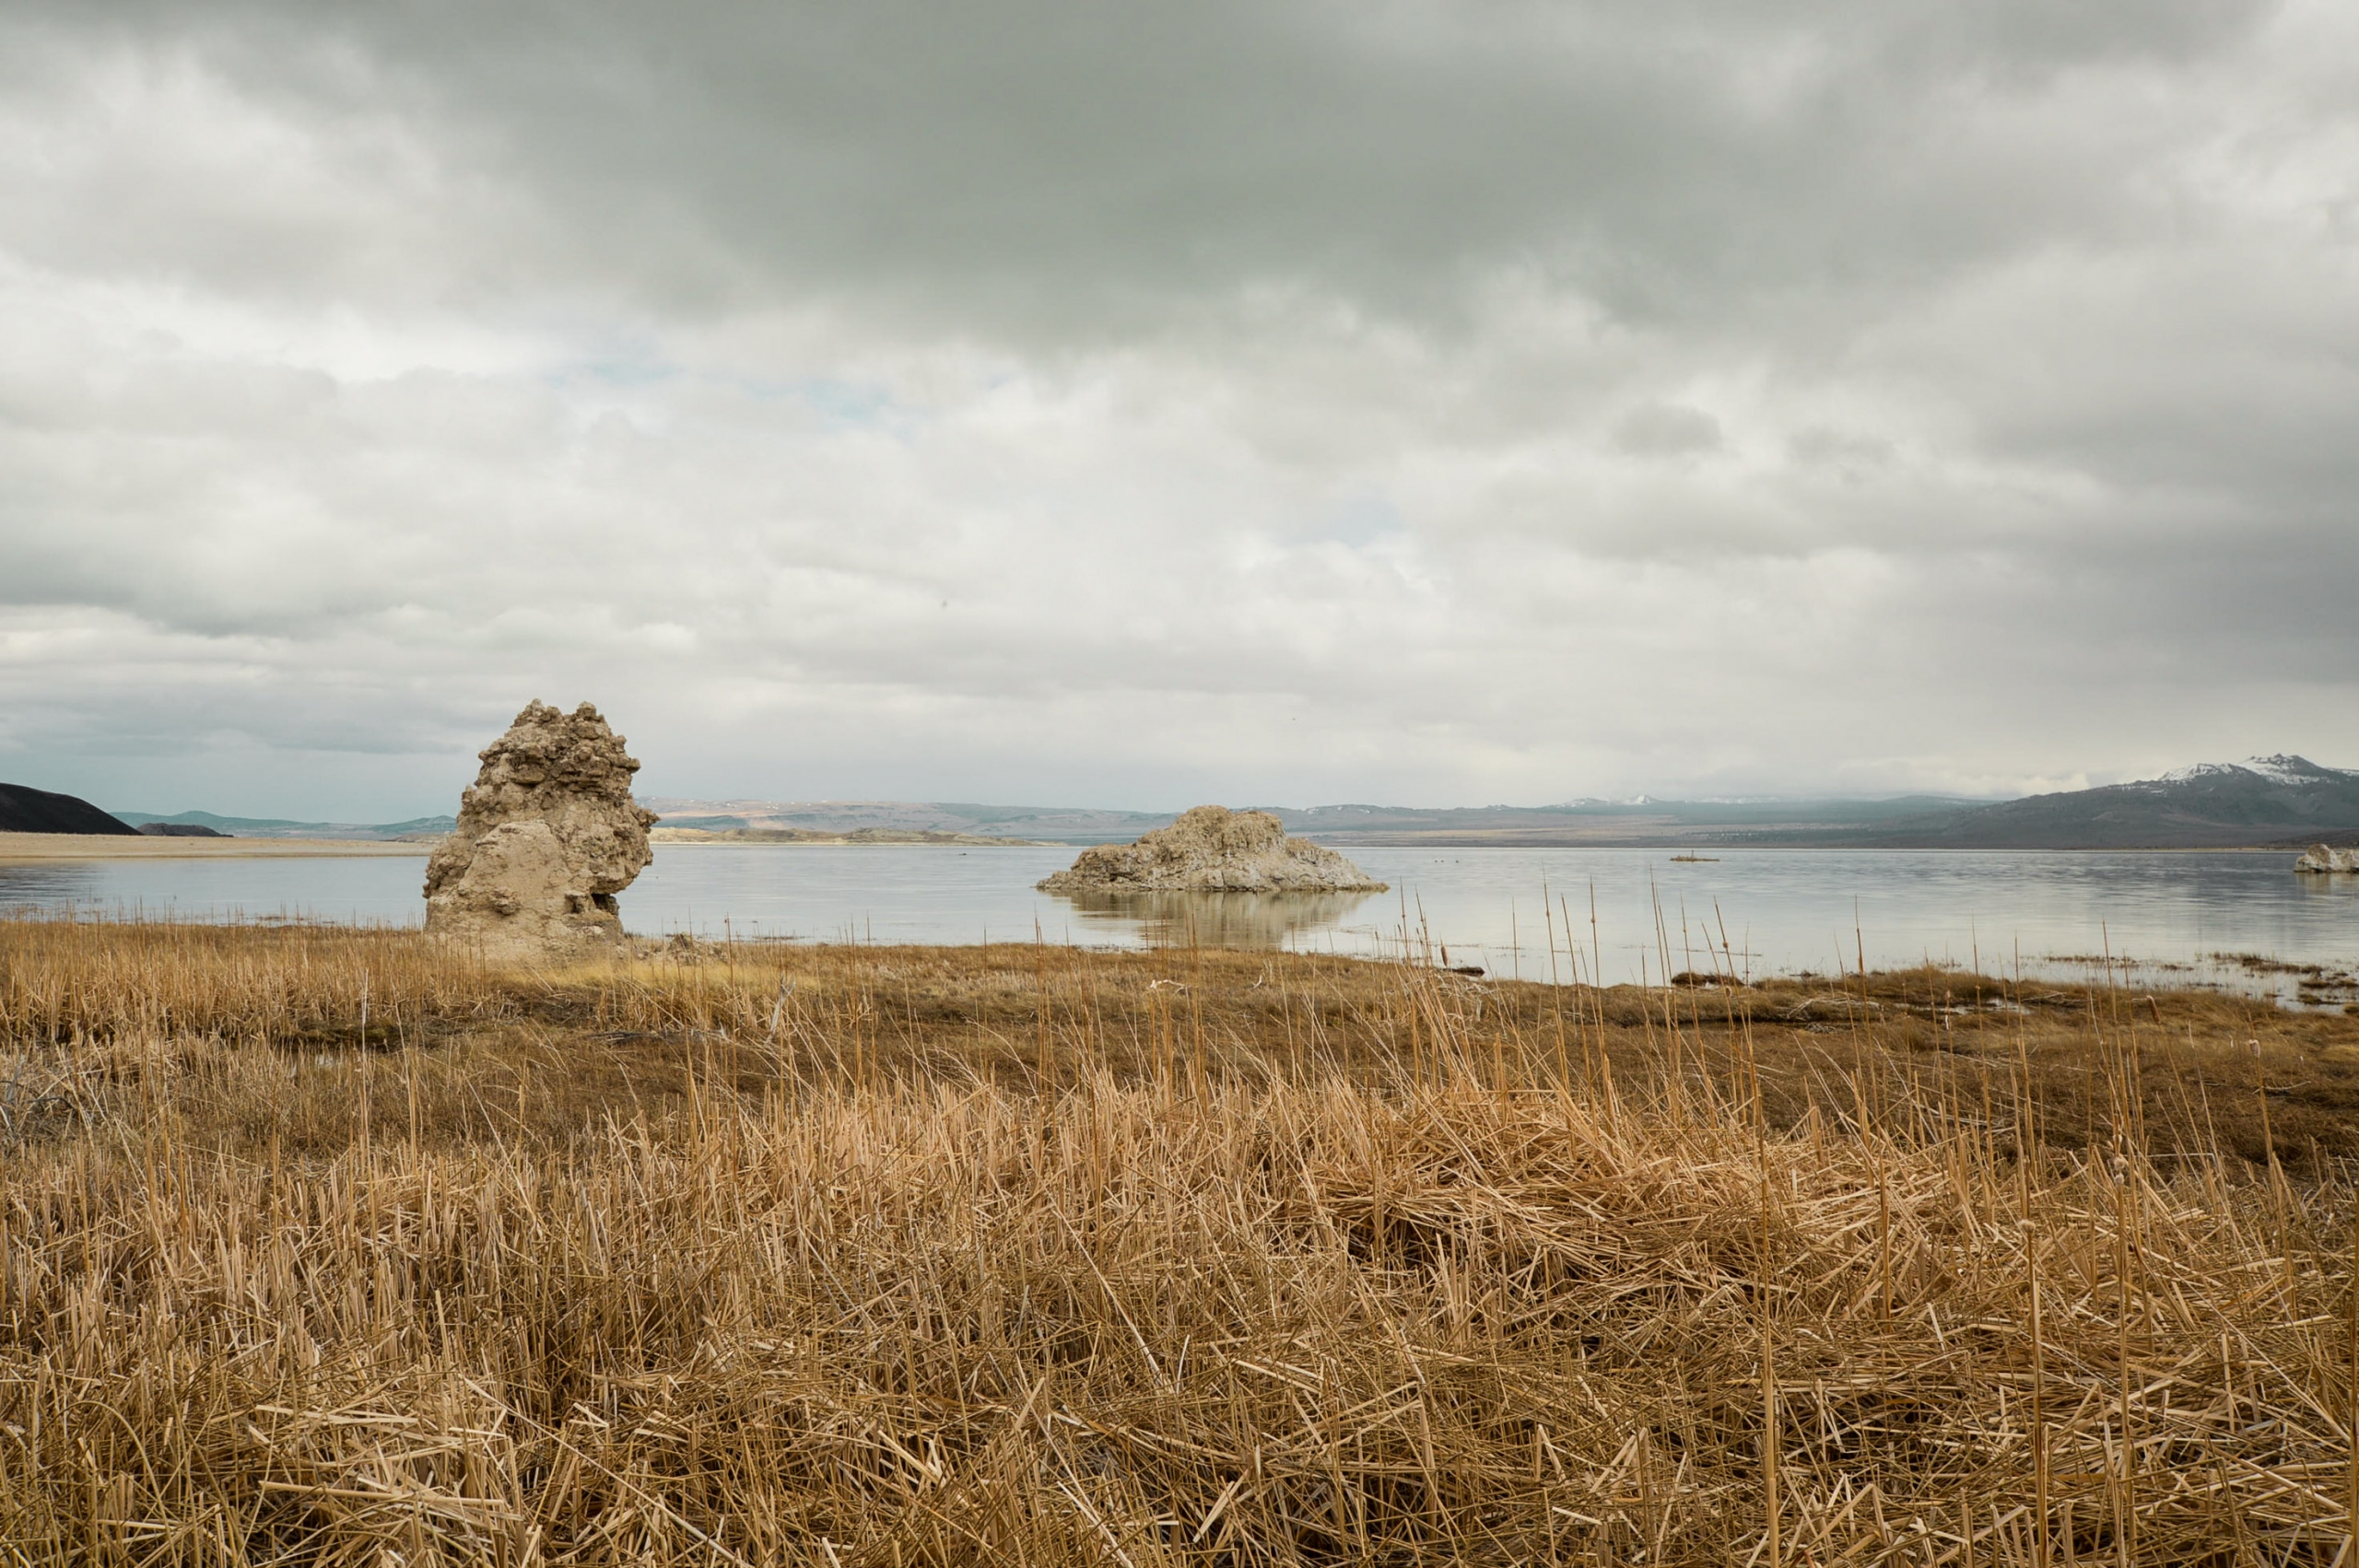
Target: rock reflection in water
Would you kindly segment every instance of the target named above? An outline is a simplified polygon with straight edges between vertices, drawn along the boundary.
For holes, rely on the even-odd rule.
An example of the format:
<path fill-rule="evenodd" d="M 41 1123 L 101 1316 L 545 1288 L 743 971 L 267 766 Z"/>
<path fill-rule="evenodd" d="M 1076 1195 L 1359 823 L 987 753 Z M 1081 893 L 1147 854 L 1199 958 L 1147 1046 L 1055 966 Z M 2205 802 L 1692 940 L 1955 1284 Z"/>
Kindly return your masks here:
<path fill-rule="evenodd" d="M 1133 923 L 1144 941 L 1155 945 L 1195 945 L 1239 949 L 1278 949 L 1292 936 L 1337 925 L 1375 895 L 1367 892 L 1266 893 L 1111 892 L 1090 890 L 1059 895 L 1073 907 L 1084 923 Z"/>
<path fill-rule="evenodd" d="M 2359 877 L 2346 873 L 2304 874 L 2293 879 L 2302 893 L 2315 898 L 2346 899 L 2359 905 Z"/>

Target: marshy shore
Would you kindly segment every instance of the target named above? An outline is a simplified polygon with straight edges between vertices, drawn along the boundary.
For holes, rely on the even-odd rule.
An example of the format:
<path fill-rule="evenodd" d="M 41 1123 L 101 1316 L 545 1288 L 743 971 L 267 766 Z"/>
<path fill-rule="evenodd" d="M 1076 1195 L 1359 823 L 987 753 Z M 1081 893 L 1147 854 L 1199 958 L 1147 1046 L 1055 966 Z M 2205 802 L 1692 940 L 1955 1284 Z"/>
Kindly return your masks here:
<path fill-rule="evenodd" d="M 27 1561 L 969 1563 L 2332 1562 L 2356 1489 L 2353 1178 L 2359 1158 L 2359 1020 L 2209 995 L 2018 984 L 1938 969 L 1751 987 L 1610 988 L 1493 981 L 1412 965 L 1264 953 L 681 945 L 659 957 L 543 973 L 483 966 L 411 932 L 22 921 L 0 929 L 0 1533 Z"/>

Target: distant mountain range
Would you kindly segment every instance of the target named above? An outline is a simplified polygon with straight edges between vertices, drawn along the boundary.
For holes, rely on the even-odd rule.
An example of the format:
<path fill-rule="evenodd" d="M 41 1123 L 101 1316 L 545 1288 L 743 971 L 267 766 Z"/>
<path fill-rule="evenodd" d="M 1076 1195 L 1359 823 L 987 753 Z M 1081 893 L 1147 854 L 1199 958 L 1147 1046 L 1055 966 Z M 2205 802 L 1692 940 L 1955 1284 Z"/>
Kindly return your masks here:
<path fill-rule="evenodd" d="M 1915 796 L 1884 801 L 1575 802 L 1541 807 L 1418 808 L 1353 804 L 1310 807 L 1259 806 L 1280 817 L 1289 832 L 1317 840 L 1362 845 L 1398 843 L 1501 846 L 1682 842 L 1701 832 L 1840 833 L 1968 803 L 1938 797 Z M 866 830 L 926 831 L 1080 845 L 1128 840 L 1173 822 L 1176 813 L 1029 806 L 989 806 L 961 802 L 707 801 L 655 797 L 642 802 L 662 813 L 663 825 L 715 831 L 793 830 L 840 835 Z"/>
<path fill-rule="evenodd" d="M 1303 837 L 1335 844 L 1672 844 L 1737 841 L 1734 835 L 1845 835 L 1976 804 L 1931 795 L 1907 795 L 1896 800 L 1578 800 L 1555 806 L 1260 806 Z M 709 832 L 941 832 L 1067 844 L 1122 843 L 1173 822 L 1173 811 L 1094 811 L 1078 806 L 979 806 L 963 802 L 697 800 L 653 797 L 643 803 L 662 814 L 664 827 L 701 827 Z"/>
<path fill-rule="evenodd" d="M 2036 796 L 1977 807 L 1902 817 L 1843 835 L 1840 841 L 1868 847 L 2012 848 L 2071 848 L 2294 847 L 2322 840 L 2341 843 L 2359 838 L 2359 770 L 2322 766 L 2298 755 L 2276 755 L 2233 764 L 2208 764 L 2174 770 L 2157 778 Z"/>
<path fill-rule="evenodd" d="M 229 837 L 260 837 L 397 840 L 439 837 L 455 828 L 455 818 L 448 815 L 421 817 L 394 823 L 374 824 L 339 823 L 225 816 L 200 810 L 168 814 L 123 810 L 111 815 L 135 828 L 150 825 L 204 827 Z"/>
<path fill-rule="evenodd" d="M 2323 766 L 2294 755 L 2180 768 L 2156 778 L 1990 803 L 1929 795 L 1861 800 L 1574 801 L 1548 806 L 1426 809 L 1351 803 L 1307 808 L 1269 807 L 1294 834 L 1341 845 L 1702 848 L 1712 846 L 2004 848 L 2271 848 L 2359 841 L 2359 770 Z M 885 837 L 926 834 L 1079 845 L 1127 840 L 1173 821 L 1173 813 L 957 802 L 713 801 L 657 797 L 645 801 L 667 827 L 735 833 Z M 450 832 L 456 823 L 447 814 L 373 825 L 227 816 L 203 811 L 106 813 L 75 797 L 0 783 L 0 831 L 116 834 L 176 826 L 254 837 L 427 839 Z"/>
<path fill-rule="evenodd" d="M 660 813 L 662 826 L 722 832 L 797 830 L 838 837 L 868 830 L 950 833 L 988 837 L 1078 844 L 1129 840 L 1174 820 L 1174 814 L 1074 808 L 999 806 L 957 802 L 910 802 L 867 801 L 800 802 L 739 799 L 713 801 L 643 796 L 640 803 Z"/>
<path fill-rule="evenodd" d="M 1270 808 L 1294 833 L 1320 841 L 1356 845 L 1648 847 L 1718 843 L 1798 841 L 1832 842 L 1899 822 L 1966 809 L 1974 803 L 1933 795 L 1876 800 L 1584 800 L 1541 807 L 1494 806 L 1432 810 L 1348 804 L 1301 809 Z"/>
<path fill-rule="evenodd" d="M 1878 801 L 1583 802 L 1529 811 L 1499 807 L 1445 813 L 1403 813 L 1367 807 L 1332 807 L 1282 813 L 1291 829 L 1316 838 L 1367 844 L 1576 844 L 1650 847 L 1745 846 L 2080 849 L 2121 848 L 2273 848 L 2359 840 L 2359 771 L 2323 766 L 2300 756 L 2280 755 L 2177 769 L 2154 779 L 2034 796 L 1995 803 L 1915 796 Z"/>
<path fill-rule="evenodd" d="M 2359 839 L 2359 773 L 2283 755 L 2177 769 L 2159 778 L 1989 803 L 1931 795 L 1873 800 L 1575 801 L 1549 806 L 1426 809 L 1351 803 L 1305 808 L 1268 807 L 1295 834 L 1338 845 L 1664 847 L 1745 846 L 2004 848 L 2258 848 Z M 1173 813 L 948 802 L 715 801 L 651 798 L 665 826 L 726 831 L 794 829 L 837 835 L 873 829 L 938 832 L 1082 845 L 1128 839 L 1173 821 Z"/>

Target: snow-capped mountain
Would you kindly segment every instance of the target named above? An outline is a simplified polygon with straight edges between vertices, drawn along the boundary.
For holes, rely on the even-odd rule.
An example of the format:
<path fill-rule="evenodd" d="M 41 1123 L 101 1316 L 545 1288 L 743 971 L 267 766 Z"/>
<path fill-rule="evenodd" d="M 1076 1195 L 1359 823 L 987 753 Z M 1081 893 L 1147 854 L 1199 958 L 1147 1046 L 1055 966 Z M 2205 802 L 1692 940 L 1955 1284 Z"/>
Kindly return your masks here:
<path fill-rule="evenodd" d="M 2188 848 L 2288 844 L 2311 838 L 2345 842 L 2359 837 L 2359 770 L 2321 766 L 2299 755 L 2281 754 L 2234 763 L 2202 764 L 2172 770 L 2155 778 L 2052 794 L 1893 823 L 1873 836 L 1877 842 L 1980 848 Z"/>
<path fill-rule="evenodd" d="M 2248 758 L 2239 764 L 2208 763 L 2169 770 L 2153 780 L 2142 781 L 2130 787 L 2148 789 L 2199 780 L 2230 778 L 2238 774 L 2253 774 L 2279 785 L 2299 789 L 2359 779 L 2359 771 L 2322 766 L 2296 755 L 2278 754 Z"/>

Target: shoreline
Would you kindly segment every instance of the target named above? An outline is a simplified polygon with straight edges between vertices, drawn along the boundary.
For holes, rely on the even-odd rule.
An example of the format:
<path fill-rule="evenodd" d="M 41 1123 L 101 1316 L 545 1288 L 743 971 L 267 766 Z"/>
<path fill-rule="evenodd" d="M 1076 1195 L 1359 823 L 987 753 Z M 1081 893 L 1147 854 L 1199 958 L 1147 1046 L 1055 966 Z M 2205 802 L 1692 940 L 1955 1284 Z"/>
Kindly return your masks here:
<path fill-rule="evenodd" d="M 139 836 L 0 833 L 0 862 L 52 860 L 262 858 L 302 858 L 427 857 L 434 849 L 431 842 L 240 837 L 206 838 Z"/>

